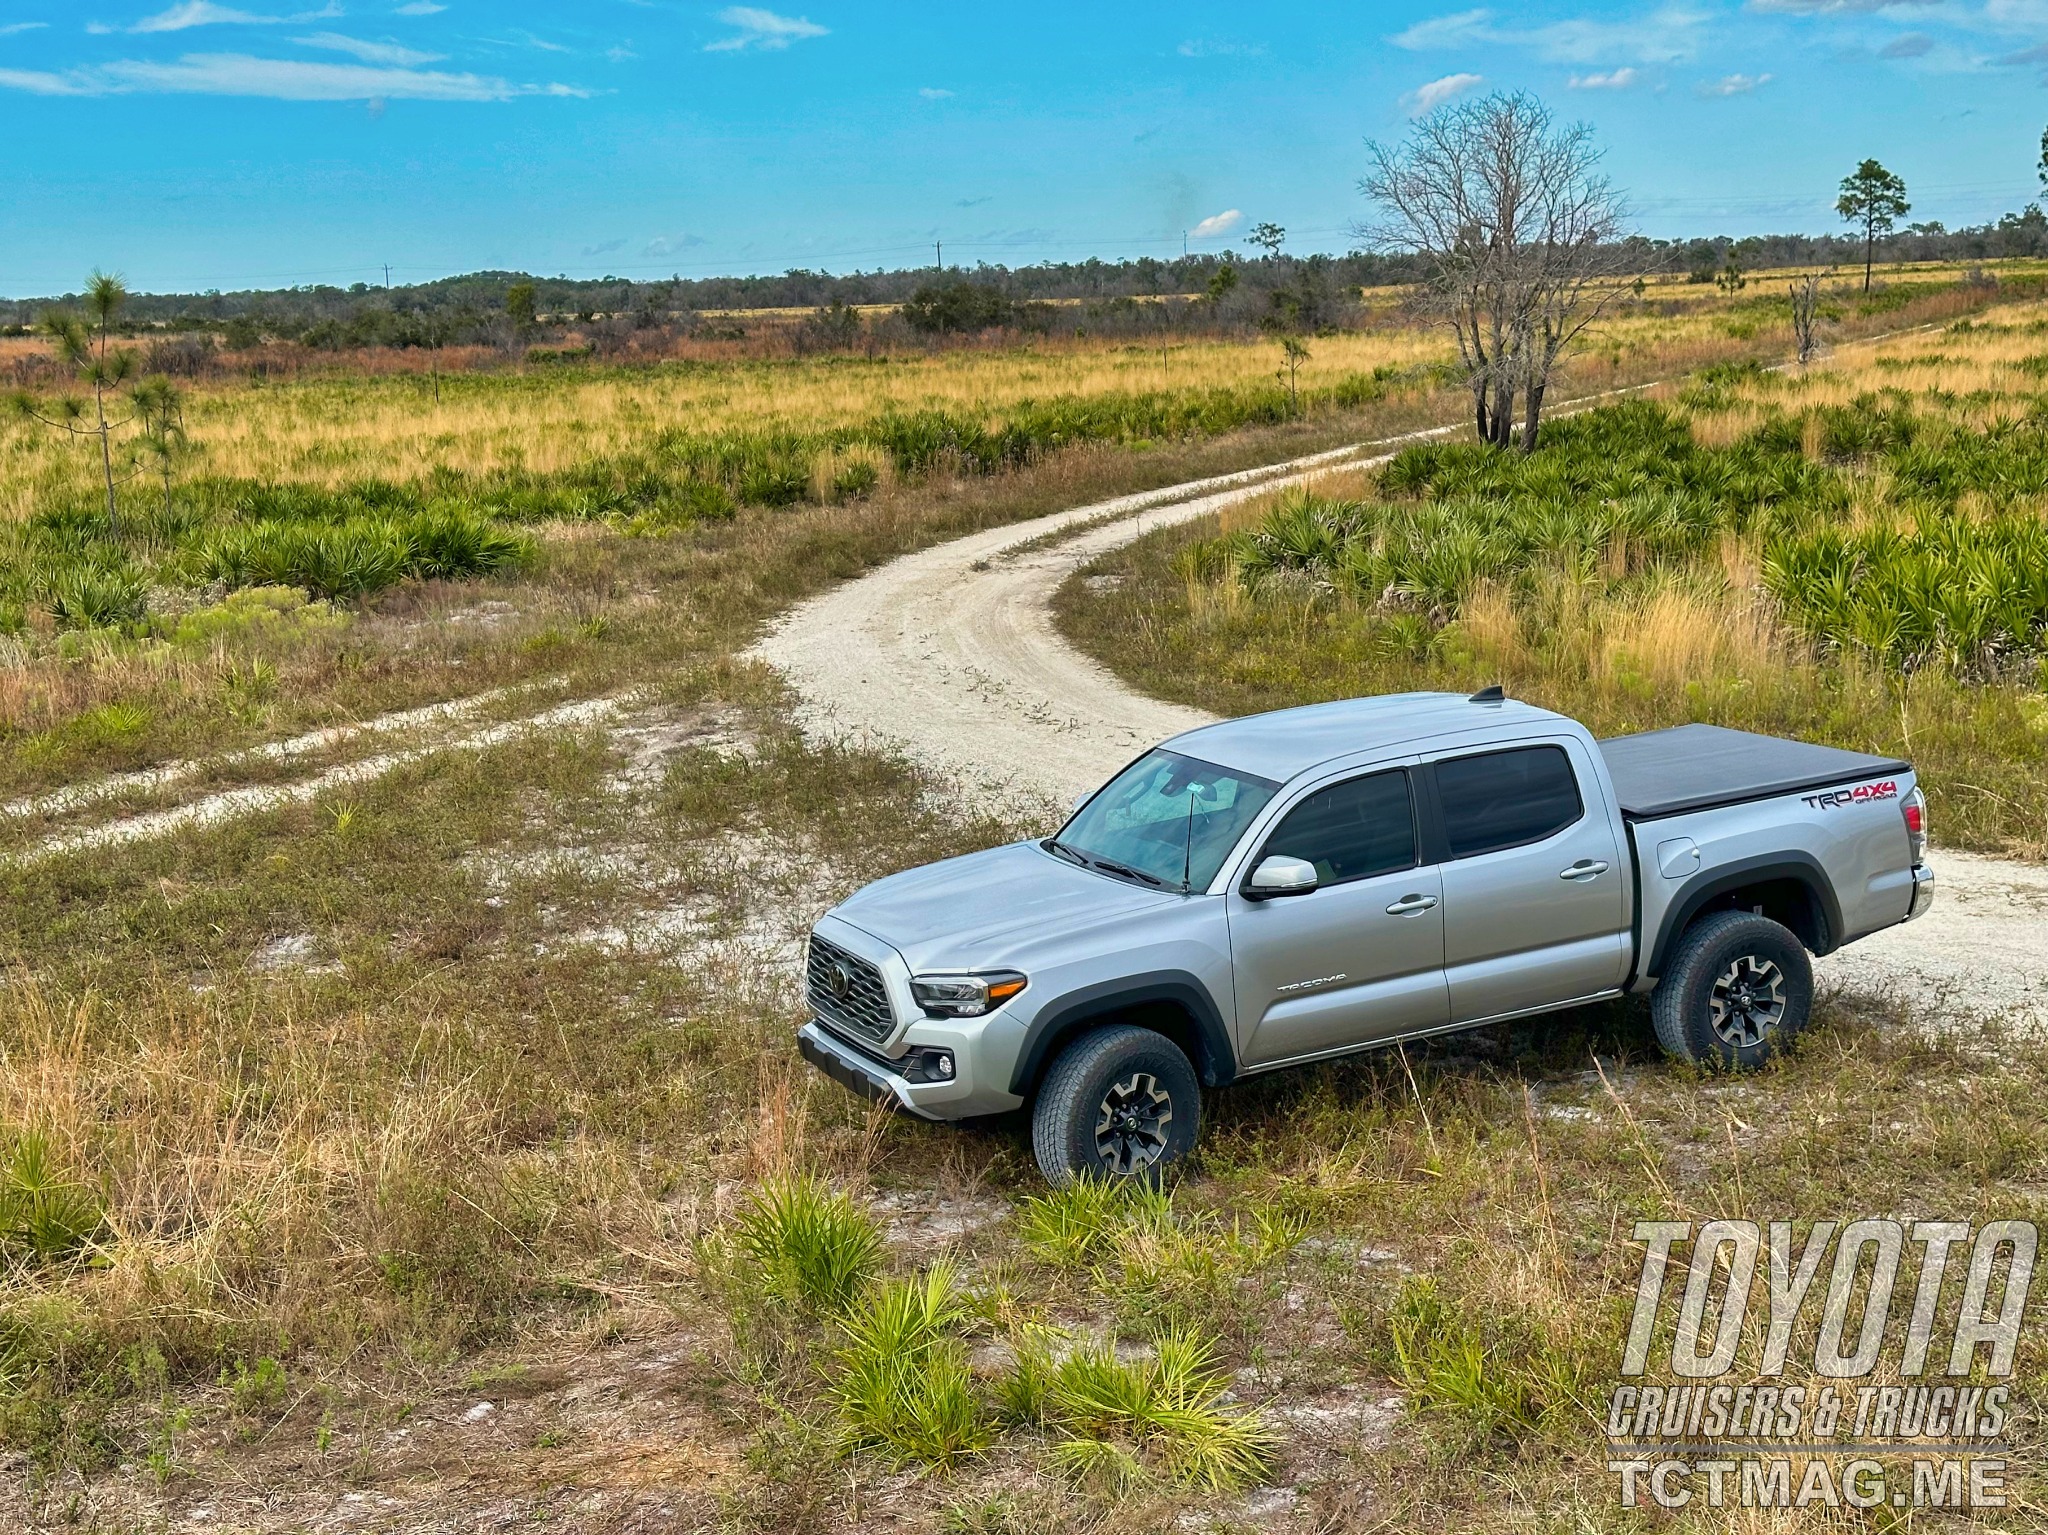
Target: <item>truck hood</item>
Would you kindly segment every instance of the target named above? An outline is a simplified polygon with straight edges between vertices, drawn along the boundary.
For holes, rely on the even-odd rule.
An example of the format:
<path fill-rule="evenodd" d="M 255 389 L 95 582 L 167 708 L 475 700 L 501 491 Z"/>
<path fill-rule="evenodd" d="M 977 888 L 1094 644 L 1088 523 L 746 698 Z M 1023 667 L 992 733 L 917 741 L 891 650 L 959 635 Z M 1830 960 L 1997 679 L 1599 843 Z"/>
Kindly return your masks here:
<path fill-rule="evenodd" d="M 908 870 L 866 886 L 830 914 L 898 950 L 913 971 L 997 967 L 1014 962 L 1021 947 L 1098 926 L 1115 918 L 1181 900 L 1180 893 L 1155 890 L 1079 867 L 1031 842 L 1004 846 Z"/>

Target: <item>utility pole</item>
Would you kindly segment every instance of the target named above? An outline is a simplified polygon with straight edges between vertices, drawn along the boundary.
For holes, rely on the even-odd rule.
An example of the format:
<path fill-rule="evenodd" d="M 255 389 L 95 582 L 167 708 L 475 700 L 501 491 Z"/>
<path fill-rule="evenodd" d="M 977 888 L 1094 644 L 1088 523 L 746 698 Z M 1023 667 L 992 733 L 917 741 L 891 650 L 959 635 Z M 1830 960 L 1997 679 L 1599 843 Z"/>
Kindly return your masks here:
<path fill-rule="evenodd" d="M 383 263 L 384 279 L 384 287 L 388 291 L 390 284 L 390 278 L 391 268 L 389 263 Z"/>
<path fill-rule="evenodd" d="M 935 239 L 935 260 L 937 273 L 942 279 L 944 270 L 942 248 L 942 241 Z"/>
<path fill-rule="evenodd" d="M 1189 254 L 1188 243 L 1188 231 L 1183 230 L 1183 259 L 1186 260 Z"/>

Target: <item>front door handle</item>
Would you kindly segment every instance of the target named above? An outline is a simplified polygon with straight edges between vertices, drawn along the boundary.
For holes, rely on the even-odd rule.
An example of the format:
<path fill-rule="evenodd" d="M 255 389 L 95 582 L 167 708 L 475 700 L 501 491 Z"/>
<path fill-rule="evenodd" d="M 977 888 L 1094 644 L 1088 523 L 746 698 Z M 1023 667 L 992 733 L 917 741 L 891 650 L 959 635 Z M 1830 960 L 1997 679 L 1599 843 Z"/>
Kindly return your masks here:
<path fill-rule="evenodd" d="M 1419 894 L 1411 894 L 1386 907 L 1388 914 L 1399 916 L 1413 915 L 1434 908 L 1438 903 L 1438 897 Z"/>
<path fill-rule="evenodd" d="M 1610 866 L 1607 862 L 1596 860 L 1581 860 L 1561 871 L 1559 878 L 1570 881 L 1589 881 L 1606 872 Z"/>

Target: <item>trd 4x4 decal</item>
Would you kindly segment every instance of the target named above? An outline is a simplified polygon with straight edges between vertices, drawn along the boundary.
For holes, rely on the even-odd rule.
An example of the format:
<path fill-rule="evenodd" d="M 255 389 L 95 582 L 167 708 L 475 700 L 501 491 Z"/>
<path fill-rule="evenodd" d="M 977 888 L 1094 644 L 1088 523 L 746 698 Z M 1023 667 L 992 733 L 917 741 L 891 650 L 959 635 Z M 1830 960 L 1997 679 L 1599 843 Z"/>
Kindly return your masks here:
<path fill-rule="evenodd" d="M 1898 797 L 1898 786 L 1894 779 L 1803 797 L 1803 802 L 1814 808 L 1834 808 L 1857 803 L 1894 799 Z"/>

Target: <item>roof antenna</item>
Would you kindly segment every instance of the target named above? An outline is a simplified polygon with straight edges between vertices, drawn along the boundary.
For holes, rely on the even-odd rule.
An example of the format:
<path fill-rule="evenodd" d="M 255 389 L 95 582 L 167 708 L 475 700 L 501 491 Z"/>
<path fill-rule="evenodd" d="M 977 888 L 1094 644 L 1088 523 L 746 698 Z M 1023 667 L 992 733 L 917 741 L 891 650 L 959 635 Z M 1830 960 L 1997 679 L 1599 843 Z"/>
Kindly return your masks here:
<path fill-rule="evenodd" d="M 1499 684 L 1490 685 L 1471 695 L 1468 701 L 1476 704 L 1489 705 L 1501 705 L 1505 697 L 1503 689 Z"/>

